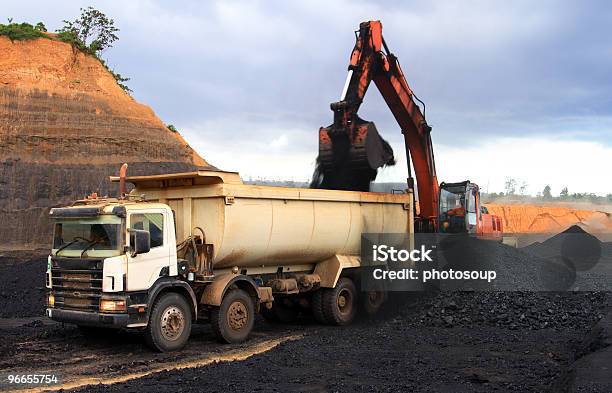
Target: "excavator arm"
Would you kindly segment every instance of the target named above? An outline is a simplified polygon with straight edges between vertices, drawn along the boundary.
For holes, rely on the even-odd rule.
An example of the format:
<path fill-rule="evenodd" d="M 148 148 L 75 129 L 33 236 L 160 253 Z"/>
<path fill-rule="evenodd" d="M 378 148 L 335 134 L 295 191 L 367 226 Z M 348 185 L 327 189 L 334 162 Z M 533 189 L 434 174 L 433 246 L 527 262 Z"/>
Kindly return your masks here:
<path fill-rule="evenodd" d="M 397 58 L 389 50 L 382 35 L 382 25 L 380 21 L 361 22 L 356 38 L 356 43 L 351 55 L 347 79 L 339 102 L 331 103 L 331 108 L 334 113 L 334 122 L 330 127 L 320 128 L 318 168 L 319 183 L 322 188 L 346 188 L 367 191 L 371 180 L 375 179 L 377 167 L 394 164 L 392 148 L 379 135 L 373 123 L 364 121 L 358 117 L 357 112 L 363 100 L 371 81 L 374 82 L 401 128 L 405 143 L 409 178 L 408 183 L 409 188 L 414 189 L 414 184 L 410 163 L 412 161 L 418 186 L 420 212 L 416 220 L 420 231 L 431 232 L 436 230 L 437 223 L 439 188 L 436 172 L 431 135 L 431 128 L 427 123 L 423 113 L 415 101 L 415 97 L 406 80 Z"/>

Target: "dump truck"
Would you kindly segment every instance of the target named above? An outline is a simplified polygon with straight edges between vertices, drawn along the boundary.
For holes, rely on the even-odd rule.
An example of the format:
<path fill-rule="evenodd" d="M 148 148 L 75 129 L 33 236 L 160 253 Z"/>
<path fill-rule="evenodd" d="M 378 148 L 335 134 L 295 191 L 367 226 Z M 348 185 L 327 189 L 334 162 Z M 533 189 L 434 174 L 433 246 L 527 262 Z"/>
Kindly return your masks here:
<path fill-rule="evenodd" d="M 360 246 L 362 233 L 385 233 L 404 234 L 409 239 L 413 231 L 413 195 L 409 192 L 390 194 L 363 192 L 244 185 L 238 173 L 201 170 L 185 173 L 144 176 L 126 176 L 127 165 L 123 165 L 119 176 L 110 179 L 120 183 L 119 198 L 102 198 L 93 194 L 68 206 L 50 209 L 53 225 L 53 242 L 46 273 L 48 296 L 47 316 L 56 321 L 75 324 L 84 329 L 105 327 L 142 331 L 149 345 L 159 351 L 179 350 L 187 343 L 193 323 L 208 322 L 221 342 L 234 343 L 246 340 L 253 328 L 255 313 L 260 312 L 266 319 L 285 321 L 293 319 L 301 312 L 311 312 L 319 322 L 341 326 L 352 322 L 359 307 L 368 312 L 375 312 L 385 299 L 382 291 L 359 291 L 361 265 Z M 125 191 L 127 182 L 135 186 L 128 195 Z"/>

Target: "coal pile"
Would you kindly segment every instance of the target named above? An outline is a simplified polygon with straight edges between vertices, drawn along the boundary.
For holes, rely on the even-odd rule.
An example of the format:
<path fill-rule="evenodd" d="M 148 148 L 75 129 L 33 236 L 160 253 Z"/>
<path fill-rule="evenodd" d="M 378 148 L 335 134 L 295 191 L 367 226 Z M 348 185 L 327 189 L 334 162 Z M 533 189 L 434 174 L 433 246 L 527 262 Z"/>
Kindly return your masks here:
<path fill-rule="evenodd" d="M 453 235 L 442 238 L 438 245 L 439 264 L 446 270 L 487 271 L 496 271 L 497 278 L 491 283 L 480 280 L 448 280 L 440 282 L 437 287 L 442 290 L 453 291 L 556 291 L 579 290 L 589 291 L 612 290 L 612 248 L 609 243 L 604 243 L 578 226 L 573 226 L 541 243 L 536 243 L 520 249 L 496 242 L 463 235 Z"/>
<path fill-rule="evenodd" d="M 45 275 L 46 267 L 46 260 L 42 258 L 27 259 L 29 260 L 0 257 L 0 318 L 32 317 L 31 316 L 43 317 L 46 303 Z"/>
<path fill-rule="evenodd" d="M 441 292 L 423 299 L 412 308 L 399 311 L 402 316 L 412 315 L 411 319 L 405 318 L 411 326 L 480 328 L 484 326 L 505 328 L 510 330 L 573 329 L 587 329 L 603 318 L 606 309 L 612 306 L 612 299 L 607 293 L 599 292 Z M 401 303 L 407 299 L 400 299 L 394 301 Z"/>
<path fill-rule="evenodd" d="M 556 281 L 553 286 L 561 290 L 584 290 L 588 291 L 599 290 L 612 290 L 612 243 L 606 243 L 602 242 L 579 226 L 575 225 L 543 242 L 536 242 L 522 249 L 528 254 L 546 259 L 546 267 L 557 271 Z M 563 284 L 559 278 L 566 280 Z"/>
<path fill-rule="evenodd" d="M 543 286 L 541 274 L 541 266 L 545 263 L 543 259 L 507 245 L 493 241 L 478 239 L 470 236 L 452 235 L 440 241 L 438 252 L 440 259 L 440 264 L 444 265 L 444 269 L 465 270 L 477 270 L 481 271 L 490 270 L 496 272 L 496 279 L 491 283 L 480 281 L 463 280 L 459 281 L 443 281 L 439 287 L 443 290 L 515 291 L 533 291 L 542 290 Z"/>
<path fill-rule="evenodd" d="M 541 243 L 537 241 L 524 249 L 528 252 L 544 257 L 561 256 L 571 261 L 577 271 L 586 271 L 592 269 L 601 260 L 603 247 L 601 241 L 577 225 L 575 225 Z"/>

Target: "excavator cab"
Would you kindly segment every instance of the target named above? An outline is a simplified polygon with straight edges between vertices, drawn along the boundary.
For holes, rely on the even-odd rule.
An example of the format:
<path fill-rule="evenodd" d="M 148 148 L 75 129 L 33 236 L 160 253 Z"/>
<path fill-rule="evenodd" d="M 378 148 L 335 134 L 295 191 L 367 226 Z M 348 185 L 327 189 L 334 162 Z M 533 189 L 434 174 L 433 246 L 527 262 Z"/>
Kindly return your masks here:
<path fill-rule="evenodd" d="M 444 233 L 461 233 L 476 234 L 479 238 L 502 241 L 502 225 L 500 217 L 490 214 L 485 206 L 481 206 L 480 194 L 478 185 L 469 181 L 455 183 L 441 183 L 440 187 L 439 202 L 439 214 L 438 218 L 439 232 Z"/>
<path fill-rule="evenodd" d="M 481 219 L 480 200 L 480 193 L 477 185 L 468 181 L 456 183 L 441 183 L 440 187 L 439 206 L 439 231 L 442 233 L 471 233 L 476 234 L 478 231 L 478 224 Z"/>

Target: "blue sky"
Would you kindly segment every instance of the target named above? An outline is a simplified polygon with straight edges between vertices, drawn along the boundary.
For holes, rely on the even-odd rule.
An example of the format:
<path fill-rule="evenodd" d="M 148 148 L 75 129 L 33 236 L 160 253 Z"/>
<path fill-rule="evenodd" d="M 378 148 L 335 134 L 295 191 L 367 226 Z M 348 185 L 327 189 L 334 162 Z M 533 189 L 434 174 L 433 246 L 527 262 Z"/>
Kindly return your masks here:
<path fill-rule="evenodd" d="M 17 21 L 44 22 L 51 31 L 59 27 L 62 19 L 75 19 L 81 6 L 93 5 L 115 19 L 121 41 L 103 55 L 118 72 L 131 78 L 129 84 L 137 100 L 151 106 L 163 121 L 174 124 L 201 155 L 223 169 L 240 171 L 244 177 L 289 178 L 301 181 L 309 176 L 317 151 L 317 129 L 333 121 L 329 103 L 338 99 L 346 74 L 347 63 L 359 22 L 371 19 L 382 19 L 384 36 L 392 51 L 398 56 L 411 87 L 427 105 L 427 118 L 432 127 L 440 180 L 456 181 L 468 178 L 493 191 L 501 191 L 508 176 L 528 183 L 528 191 L 534 194 L 550 183 L 554 193 L 566 186 L 573 192 L 611 193 L 612 141 L 612 5 L 606 2 L 584 1 L 490 1 L 444 2 L 274 1 L 256 2 L 70 1 L 38 2 L 22 1 L 3 4 L 3 14 Z M 392 143 L 401 160 L 403 156 L 400 130 L 376 89 L 372 85 L 360 113 L 362 117 L 375 122 L 382 135 Z M 380 179 L 401 181 L 406 176 L 405 161 L 382 172 Z"/>

